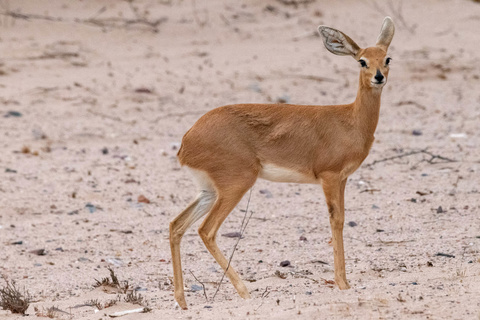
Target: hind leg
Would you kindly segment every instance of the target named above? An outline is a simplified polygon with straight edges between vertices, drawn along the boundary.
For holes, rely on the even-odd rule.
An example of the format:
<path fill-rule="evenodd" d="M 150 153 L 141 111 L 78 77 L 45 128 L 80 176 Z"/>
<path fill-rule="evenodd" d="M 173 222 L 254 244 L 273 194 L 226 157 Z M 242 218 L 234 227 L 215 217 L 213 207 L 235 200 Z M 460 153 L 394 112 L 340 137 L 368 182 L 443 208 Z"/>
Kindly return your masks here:
<path fill-rule="evenodd" d="M 216 193 L 212 190 L 202 190 L 197 196 L 195 200 L 170 223 L 170 245 L 171 249 L 174 278 L 174 291 L 175 299 L 182 309 L 188 309 L 184 295 L 184 291 L 183 274 L 181 264 L 180 243 L 184 234 L 189 227 L 208 212 L 212 206 L 216 198 Z"/>
<path fill-rule="evenodd" d="M 222 268 L 241 297 L 245 299 L 251 298 L 248 290 L 236 272 L 222 253 L 216 242 L 216 238 L 217 232 L 223 222 L 228 215 L 234 208 L 242 198 L 245 193 L 252 187 L 255 182 L 257 177 L 256 173 L 243 171 L 241 176 L 235 178 L 230 175 L 228 181 L 224 184 L 219 183 L 220 179 L 216 180 L 216 184 L 218 195 L 216 202 L 202 223 L 199 229 L 199 234 L 203 241 L 206 247 L 218 263 Z"/>

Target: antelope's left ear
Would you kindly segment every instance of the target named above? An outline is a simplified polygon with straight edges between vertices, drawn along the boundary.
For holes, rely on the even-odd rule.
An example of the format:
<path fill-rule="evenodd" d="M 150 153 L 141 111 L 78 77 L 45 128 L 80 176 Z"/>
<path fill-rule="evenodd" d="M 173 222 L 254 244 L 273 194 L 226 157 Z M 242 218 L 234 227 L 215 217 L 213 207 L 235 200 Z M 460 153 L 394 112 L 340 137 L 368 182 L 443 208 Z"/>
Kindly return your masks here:
<path fill-rule="evenodd" d="M 384 50 L 386 52 L 393 38 L 395 30 L 394 24 L 392 19 L 388 16 L 384 19 L 380 34 L 377 39 L 376 46 Z"/>

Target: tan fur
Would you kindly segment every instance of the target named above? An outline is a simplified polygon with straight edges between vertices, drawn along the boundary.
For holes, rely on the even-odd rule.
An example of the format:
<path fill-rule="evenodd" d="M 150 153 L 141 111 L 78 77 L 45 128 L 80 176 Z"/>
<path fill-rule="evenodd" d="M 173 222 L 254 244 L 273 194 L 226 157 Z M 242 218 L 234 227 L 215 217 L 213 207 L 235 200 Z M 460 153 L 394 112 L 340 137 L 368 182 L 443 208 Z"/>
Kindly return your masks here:
<path fill-rule="evenodd" d="M 275 104 L 241 104 L 224 106 L 213 110 L 202 116 L 184 136 L 178 155 L 180 163 L 193 169 L 200 184 L 209 186 L 208 190 L 201 191 L 196 200 L 169 224 L 176 300 L 183 309 L 187 307 L 184 297 L 179 242 L 185 230 L 208 210 L 207 216 L 200 227 L 199 233 L 207 248 L 223 269 L 227 269 L 228 262 L 216 245 L 216 234 L 223 221 L 258 177 L 278 181 L 322 184 L 330 216 L 334 252 L 335 280 L 340 289 L 349 289 L 346 278 L 343 242 L 344 204 L 344 190 L 347 179 L 361 164 L 367 156 L 372 145 L 379 116 L 381 92 L 388 76 L 388 67 L 385 63 L 386 53 L 394 32 L 393 22 L 387 16 L 376 46 L 362 49 L 346 35 L 332 28 L 320 26 L 319 31 L 328 50 L 338 55 L 350 55 L 357 60 L 363 57 L 368 63 L 368 68 L 361 68 L 357 97 L 353 103 L 344 105 L 318 106 Z M 225 272 L 241 296 L 247 298 L 251 295 L 231 265 Z M 385 81 L 380 84 L 374 82 L 377 71 L 383 75 Z"/>

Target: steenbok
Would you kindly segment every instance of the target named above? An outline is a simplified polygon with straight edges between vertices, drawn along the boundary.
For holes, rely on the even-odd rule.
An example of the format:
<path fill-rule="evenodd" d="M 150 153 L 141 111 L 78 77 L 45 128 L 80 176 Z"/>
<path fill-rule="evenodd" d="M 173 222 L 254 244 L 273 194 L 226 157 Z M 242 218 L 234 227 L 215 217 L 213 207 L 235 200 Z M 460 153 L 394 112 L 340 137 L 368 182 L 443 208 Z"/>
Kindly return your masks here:
<path fill-rule="evenodd" d="M 335 281 L 340 289 L 349 289 L 346 277 L 343 238 L 344 214 L 344 192 L 347 179 L 361 164 L 367 156 L 374 141 L 374 134 L 378 122 L 382 89 L 386 83 L 391 59 L 386 53 L 394 34 L 394 25 L 391 17 L 386 17 L 375 46 L 362 49 L 350 37 L 335 29 L 320 25 L 318 30 L 326 48 L 335 55 L 351 55 L 361 66 L 356 100 L 351 104 L 319 106 L 272 104 L 245 104 L 229 105 L 214 109 L 202 116 L 184 136 L 178 155 L 180 163 L 190 169 L 199 187 L 199 193 L 193 202 L 170 223 L 170 242 L 174 275 L 175 298 L 182 309 L 186 309 L 181 262 L 180 243 L 185 231 L 197 220 L 207 214 L 199 229 L 199 234 L 206 247 L 225 272 L 241 297 L 250 298 L 249 291 L 216 244 L 216 234 L 225 219 L 258 178 L 279 182 L 309 183 L 322 185 L 328 207 L 332 236 Z"/>

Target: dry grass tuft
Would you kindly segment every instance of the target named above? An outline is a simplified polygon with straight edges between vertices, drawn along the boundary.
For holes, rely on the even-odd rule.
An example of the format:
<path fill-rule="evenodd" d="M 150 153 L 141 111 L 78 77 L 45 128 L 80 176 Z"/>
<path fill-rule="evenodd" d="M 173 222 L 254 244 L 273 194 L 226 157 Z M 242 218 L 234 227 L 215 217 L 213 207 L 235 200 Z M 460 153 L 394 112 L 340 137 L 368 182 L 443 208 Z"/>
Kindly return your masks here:
<path fill-rule="evenodd" d="M 93 299 L 85 302 L 85 305 L 96 307 L 98 310 L 102 310 L 102 309 L 111 307 L 112 306 L 116 305 L 119 300 L 119 298 L 117 299 L 112 299 L 107 301 L 103 303 L 101 302 L 97 299 Z"/>
<path fill-rule="evenodd" d="M 110 278 L 106 277 L 100 280 L 95 279 L 96 283 L 93 285 L 95 288 L 100 287 L 109 287 L 117 289 L 123 293 L 127 293 L 130 289 L 131 291 L 128 281 L 124 281 L 123 280 L 122 285 L 115 274 L 114 270 L 108 266 L 107 270 L 108 269 L 110 273 Z"/>
<path fill-rule="evenodd" d="M 0 289 L 0 307 L 5 310 L 10 310 L 12 313 L 25 314 L 25 312 L 28 308 L 31 301 L 31 297 L 28 292 L 24 290 L 23 295 L 16 287 L 14 281 L 8 281 L 6 277 L 3 277 L 7 285 Z"/>
<path fill-rule="evenodd" d="M 140 305 L 144 305 L 144 298 L 141 294 L 137 294 L 137 292 L 135 291 L 131 291 L 133 292 L 128 293 L 124 299 L 126 303 L 127 302 Z"/>
<path fill-rule="evenodd" d="M 100 280 L 95 279 L 96 283 L 95 282 L 94 287 L 107 286 L 113 287 L 117 288 L 120 287 L 120 284 L 116 275 L 115 274 L 113 269 L 109 267 L 108 269 L 110 273 L 110 278 L 106 277 Z"/>
<path fill-rule="evenodd" d="M 41 312 L 37 307 L 34 307 L 36 317 L 45 317 L 50 318 L 52 319 L 57 317 L 57 310 L 59 310 L 59 309 L 53 306 L 47 309 L 42 308 Z"/>

